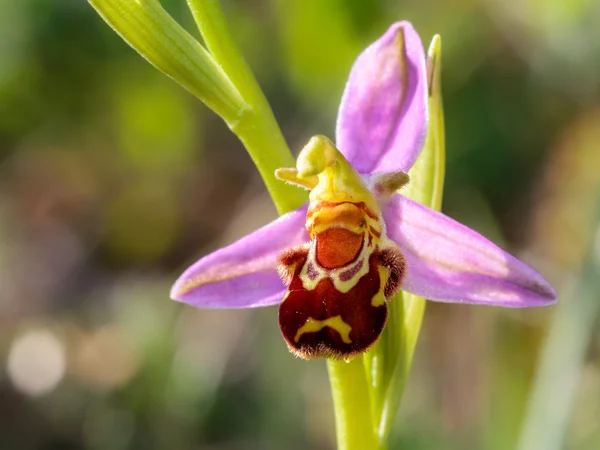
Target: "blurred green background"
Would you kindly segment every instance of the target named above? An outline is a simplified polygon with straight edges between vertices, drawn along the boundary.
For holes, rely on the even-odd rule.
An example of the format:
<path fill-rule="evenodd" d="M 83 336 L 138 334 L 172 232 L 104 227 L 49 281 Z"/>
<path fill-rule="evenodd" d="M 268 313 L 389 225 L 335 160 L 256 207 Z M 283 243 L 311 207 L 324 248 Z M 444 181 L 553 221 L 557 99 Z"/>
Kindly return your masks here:
<path fill-rule="evenodd" d="M 247 311 L 203 311 L 168 300 L 169 287 L 182 270 L 198 257 L 270 221 L 277 214 L 258 175 L 240 143 L 209 110 L 127 47 L 84 0 L 0 0 L 0 450 L 241 449 L 334 449 L 333 416 L 324 362 L 304 362 L 291 357 L 278 331 L 275 308 Z M 349 69 L 356 55 L 397 19 L 411 20 L 427 45 L 435 32 L 443 35 L 443 83 L 447 136 L 447 178 L 443 210 L 537 267 L 557 287 L 560 305 L 532 311 L 429 303 L 413 369 L 389 449 L 534 449 L 523 436 L 559 430 L 566 438 L 555 447 L 579 450 L 600 449 L 600 333 L 595 329 L 600 276 L 594 272 L 594 256 L 600 255 L 596 210 L 600 200 L 600 3 L 594 0 L 254 0 L 222 0 L 232 31 L 265 91 L 291 147 L 298 151 L 313 133 L 333 134 L 337 106 Z M 163 4 L 192 34 L 197 35 L 184 0 L 163 0 Z M 560 427 L 540 419 L 539 413 L 561 412 Z M 539 369 L 540 354 L 546 343 L 547 362 L 545 369 Z M 569 341 L 578 335 L 579 355 Z"/>

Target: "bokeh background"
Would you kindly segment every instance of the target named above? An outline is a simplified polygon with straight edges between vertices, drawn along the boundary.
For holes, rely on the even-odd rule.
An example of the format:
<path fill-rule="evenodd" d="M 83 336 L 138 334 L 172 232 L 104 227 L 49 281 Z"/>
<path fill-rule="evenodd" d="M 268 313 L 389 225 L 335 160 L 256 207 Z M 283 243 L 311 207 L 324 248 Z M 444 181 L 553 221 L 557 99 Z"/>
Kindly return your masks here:
<path fill-rule="evenodd" d="M 0 450 L 143 450 L 334 449 L 333 417 L 324 361 L 306 363 L 290 356 L 277 328 L 276 308 L 247 311 L 201 311 L 168 300 L 169 287 L 182 270 L 198 257 L 273 219 L 277 213 L 241 144 L 206 107 L 143 60 L 119 39 L 84 0 L 0 0 Z M 562 302 L 546 309 L 520 310 L 429 303 L 413 370 L 392 437 L 391 449 L 588 450 L 600 448 L 600 336 L 597 325 L 600 283 L 597 209 L 600 204 L 600 5 L 596 0 L 222 0 L 234 34 L 265 91 L 291 147 L 297 152 L 313 133 L 333 134 L 337 105 L 353 58 L 397 19 L 411 20 L 427 45 L 435 32 L 443 35 L 443 83 L 447 136 L 447 173 L 444 210 L 537 267 L 556 287 Z M 184 0 L 163 0 L 163 4 L 191 33 L 197 34 Z M 556 447 L 541 442 L 550 434 Z"/>

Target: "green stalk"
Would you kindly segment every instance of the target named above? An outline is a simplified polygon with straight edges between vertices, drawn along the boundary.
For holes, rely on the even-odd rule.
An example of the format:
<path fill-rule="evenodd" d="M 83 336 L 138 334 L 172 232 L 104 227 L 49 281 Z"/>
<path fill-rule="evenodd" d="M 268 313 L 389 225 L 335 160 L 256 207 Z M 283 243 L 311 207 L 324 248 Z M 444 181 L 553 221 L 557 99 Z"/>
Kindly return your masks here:
<path fill-rule="evenodd" d="M 349 362 L 332 360 L 327 361 L 328 370 L 332 392 L 336 422 L 337 450 L 376 450 L 384 448 L 376 435 L 371 413 L 371 405 L 370 392 L 362 359 L 358 357 Z"/>
<path fill-rule="evenodd" d="M 296 187 L 286 184 L 275 178 L 274 174 L 276 169 L 284 167 L 295 167 L 295 161 L 272 114 L 267 116 L 255 109 L 248 109 L 241 114 L 240 120 L 229 126 L 242 142 L 256 166 L 279 213 L 283 214 L 299 207 L 307 200 L 307 194 Z"/>

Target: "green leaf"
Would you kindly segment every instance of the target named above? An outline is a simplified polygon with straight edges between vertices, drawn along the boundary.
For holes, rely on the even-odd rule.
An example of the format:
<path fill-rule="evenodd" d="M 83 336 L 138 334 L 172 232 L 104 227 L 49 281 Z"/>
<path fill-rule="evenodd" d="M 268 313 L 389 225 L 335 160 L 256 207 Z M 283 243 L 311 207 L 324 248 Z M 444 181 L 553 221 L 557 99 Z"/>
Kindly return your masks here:
<path fill-rule="evenodd" d="M 161 6 L 158 0 L 88 0 L 101 16 L 126 42 L 152 64 L 196 96 L 222 118 L 242 142 L 256 165 L 279 212 L 284 213 L 299 207 L 308 197 L 303 191 L 278 181 L 273 174 L 277 168 L 293 166 L 294 160 L 270 107 L 252 73 L 245 63 L 231 36 L 217 0 L 188 0 L 190 8 L 212 54 L 180 26 Z"/>
<path fill-rule="evenodd" d="M 158 69 L 173 79 L 201 100 L 230 124 L 235 123 L 240 113 L 246 106 L 242 98 L 223 70 L 209 53 L 163 9 L 158 0 L 88 0 L 105 21 L 136 51 Z"/>

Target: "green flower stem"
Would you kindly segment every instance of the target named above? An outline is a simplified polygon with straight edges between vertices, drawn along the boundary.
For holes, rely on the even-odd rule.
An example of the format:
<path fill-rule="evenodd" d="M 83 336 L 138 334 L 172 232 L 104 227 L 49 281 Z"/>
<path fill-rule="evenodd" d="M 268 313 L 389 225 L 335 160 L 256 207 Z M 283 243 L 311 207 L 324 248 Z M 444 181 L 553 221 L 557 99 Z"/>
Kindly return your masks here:
<path fill-rule="evenodd" d="M 280 215 L 300 207 L 307 199 L 307 194 L 294 186 L 286 184 L 276 179 L 274 175 L 276 169 L 284 167 L 295 167 L 295 161 L 270 110 L 268 115 L 260 110 L 247 109 L 241 114 L 240 120 L 230 126 L 232 130 L 242 142 L 256 166 L 275 204 Z"/>
<path fill-rule="evenodd" d="M 371 410 L 370 392 L 362 358 L 358 357 L 349 362 L 332 360 L 327 361 L 328 370 L 332 392 L 336 422 L 336 430 L 338 450 L 374 450 L 383 449 L 375 431 Z"/>

